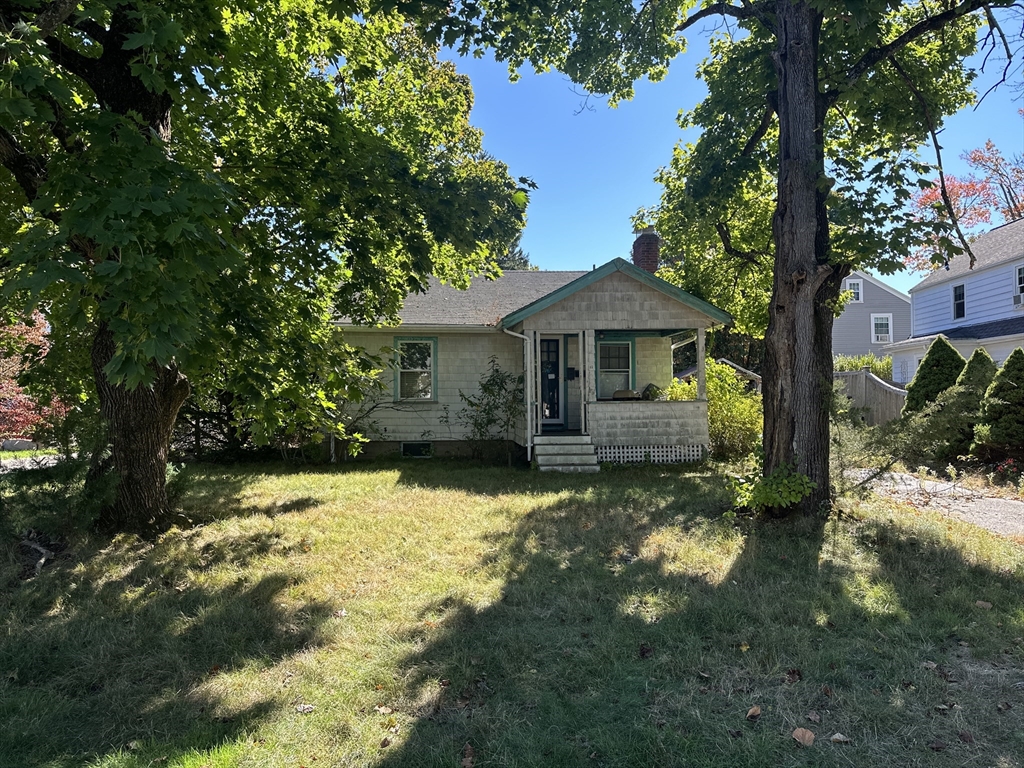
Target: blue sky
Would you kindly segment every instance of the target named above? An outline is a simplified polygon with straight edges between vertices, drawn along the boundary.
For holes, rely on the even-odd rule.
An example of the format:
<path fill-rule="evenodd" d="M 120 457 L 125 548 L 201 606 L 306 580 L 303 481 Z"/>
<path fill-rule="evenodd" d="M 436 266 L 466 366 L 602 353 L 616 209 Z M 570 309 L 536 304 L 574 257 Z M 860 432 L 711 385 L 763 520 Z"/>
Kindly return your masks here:
<path fill-rule="evenodd" d="M 639 208 L 657 203 L 661 188 L 652 180 L 658 168 L 668 163 L 674 144 L 682 138 L 693 141 L 697 134 L 686 136 L 675 121 L 680 110 L 692 108 L 706 93 L 696 74 L 697 65 L 706 55 L 706 41 L 699 36 L 692 37 L 690 51 L 674 60 L 667 78 L 659 83 L 638 82 L 634 99 L 611 110 L 600 98 L 587 100 L 563 75 L 556 73 L 535 74 L 525 69 L 518 83 L 509 83 L 506 67 L 489 57 L 456 59 L 457 69 L 471 78 L 476 98 L 471 122 L 485 132 L 484 149 L 508 164 L 513 175 L 531 177 L 540 187 L 532 194 L 527 227 L 521 244 L 540 269 L 586 269 L 616 257 L 627 257 L 633 240 L 629 219 Z M 1006 155 L 1024 153 L 1024 121 L 1018 114 L 1020 95 L 1005 87 L 988 96 L 977 110 L 968 109 L 948 120 L 940 138 L 947 173 L 958 174 L 968 170 L 958 156 L 991 138 Z M 883 279 L 904 292 L 922 278 L 904 272 Z M 983 93 L 991 75 L 978 78 Z"/>

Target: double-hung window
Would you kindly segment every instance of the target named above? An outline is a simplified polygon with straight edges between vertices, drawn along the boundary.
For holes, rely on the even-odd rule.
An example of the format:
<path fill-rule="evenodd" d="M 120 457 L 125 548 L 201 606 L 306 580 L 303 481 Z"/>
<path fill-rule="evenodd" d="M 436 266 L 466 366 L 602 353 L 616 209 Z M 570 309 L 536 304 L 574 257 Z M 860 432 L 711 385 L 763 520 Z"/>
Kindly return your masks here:
<path fill-rule="evenodd" d="M 1024 265 L 1016 267 L 1016 293 L 1019 295 L 1024 295 Z"/>
<path fill-rule="evenodd" d="M 599 399 L 611 399 L 616 391 L 630 389 L 632 372 L 631 367 L 632 355 L 631 344 L 627 341 L 621 342 L 600 342 L 598 348 L 598 362 L 597 395 Z"/>
<path fill-rule="evenodd" d="M 862 280 L 851 280 L 853 279 L 847 281 L 847 288 L 852 294 L 850 301 L 854 303 L 860 303 L 863 301 L 862 294 Z"/>
<path fill-rule="evenodd" d="M 396 400 L 434 400 L 436 396 L 436 340 L 432 338 L 396 338 L 395 345 L 397 359 L 396 382 Z"/>
<path fill-rule="evenodd" d="M 872 338 L 872 343 L 877 344 L 884 344 L 891 343 L 892 339 L 892 314 L 871 314 Z"/>
<path fill-rule="evenodd" d="M 953 286 L 953 319 L 960 319 L 964 318 L 966 314 L 965 291 L 965 284 Z"/>

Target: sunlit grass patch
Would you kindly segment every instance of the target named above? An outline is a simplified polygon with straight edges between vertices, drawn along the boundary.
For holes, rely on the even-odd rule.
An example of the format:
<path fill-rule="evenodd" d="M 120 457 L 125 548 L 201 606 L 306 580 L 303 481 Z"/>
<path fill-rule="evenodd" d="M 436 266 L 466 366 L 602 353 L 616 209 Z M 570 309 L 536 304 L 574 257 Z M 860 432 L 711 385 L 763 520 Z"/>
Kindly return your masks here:
<path fill-rule="evenodd" d="M 724 478 L 710 468 L 639 467 L 572 477 L 433 461 L 328 468 L 192 467 L 184 508 L 199 524 L 169 531 L 158 539 L 76 537 L 59 560 L 26 580 L 14 538 L 0 554 L 0 765 L 61 766 L 458 766 L 469 743 L 477 766 L 688 766 L 1021 764 L 1024 693 L 1013 685 L 1024 676 L 1024 555 L 1020 546 L 959 522 L 878 501 L 857 504 L 827 524 L 735 525 L 721 516 L 728 506 Z M 802 752 L 789 736 L 798 725 L 815 731 L 819 741 Z M 829 742 L 836 731 L 851 737 L 852 745 Z M 937 738 L 948 745 L 941 753 L 927 748 Z M 745 719 L 754 704 L 762 709 L 757 721 Z"/>

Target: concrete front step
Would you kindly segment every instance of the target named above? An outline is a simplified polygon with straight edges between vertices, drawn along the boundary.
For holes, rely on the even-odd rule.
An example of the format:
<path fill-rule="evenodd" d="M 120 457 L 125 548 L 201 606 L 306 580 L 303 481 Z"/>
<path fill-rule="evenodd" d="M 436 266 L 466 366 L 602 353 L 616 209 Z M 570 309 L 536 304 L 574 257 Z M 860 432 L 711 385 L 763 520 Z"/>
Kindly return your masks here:
<path fill-rule="evenodd" d="M 596 464 L 590 465 L 559 465 L 539 466 L 539 470 L 543 472 L 589 473 L 596 473 L 600 471 L 600 466 Z"/>
<path fill-rule="evenodd" d="M 575 453 L 573 454 L 567 454 L 549 455 L 537 454 L 536 458 L 539 466 L 570 465 L 590 465 L 597 464 L 597 458 L 595 453 Z"/>
<path fill-rule="evenodd" d="M 538 435 L 534 437 L 534 443 L 536 446 L 547 445 L 592 445 L 592 440 L 590 435 Z"/>
<path fill-rule="evenodd" d="M 536 455 L 585 454 L 590 454 L 595 453 L 595 447 L 590 444 L 539 444 L 534 446 L 534 451 Z"/>

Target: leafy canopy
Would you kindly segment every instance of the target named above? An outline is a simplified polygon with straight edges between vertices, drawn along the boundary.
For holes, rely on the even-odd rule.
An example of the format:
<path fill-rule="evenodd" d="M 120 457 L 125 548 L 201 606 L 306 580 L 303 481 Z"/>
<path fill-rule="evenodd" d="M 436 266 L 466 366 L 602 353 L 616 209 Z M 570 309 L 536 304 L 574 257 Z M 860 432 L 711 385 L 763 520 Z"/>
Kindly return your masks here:
<path fill-rule="evenodd" d="M 330 321 L 340 313 L 366 323 L 395 317 L 407 292 L 422 289 L 431 273 L 460 286 L 476 273 L 488 272 L 521 228 L 528 190 L 510 177 L 505 166 L 481 153 L 481 134 L 469 125 L 471 86 L 395 13 L 356 18 L 335 17 L 314 0 L 161 3 L 90 0 L 71 7 L 54 24 L 40 1 L 0 7 L 4 22 L 0 36 L 0 190 L 0 285 L 8 307 L 45 307 L 49 323 L 61 334 L 105 324 L 113 333 L 117 349 L 104 374 L 131 387 L 151 381 L 154 368 L 174 362 L 195 381 L 228 382 L 273 421 L 282 403 L 328 408 L 327 392 L 346 392 L 355 351 L 338 346 Z"/>

